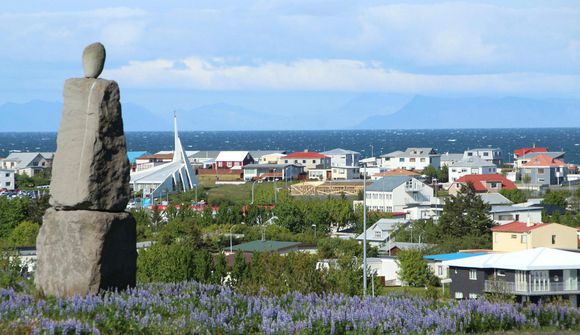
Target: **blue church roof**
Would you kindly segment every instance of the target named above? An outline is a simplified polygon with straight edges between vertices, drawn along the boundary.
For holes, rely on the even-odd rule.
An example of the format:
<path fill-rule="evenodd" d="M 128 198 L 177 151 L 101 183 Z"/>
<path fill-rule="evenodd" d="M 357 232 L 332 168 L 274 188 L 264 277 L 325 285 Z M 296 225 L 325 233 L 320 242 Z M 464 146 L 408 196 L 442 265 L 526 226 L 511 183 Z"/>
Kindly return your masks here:
<path fill-rule="evenodd" d="M 479 256 L 487 254 L 486 252 L 469 253 L 465 252 L 456 252 L 458 253 L 437 254 L 424 256 L 423 258 L 427 260 L 440 261 L 446 261 L 459 259 L 471 257 L 475 256 Z"/>
<path fill-rule="evenodd" d="M 130 164 L 135 163 L 136 159 L 144 155 L 148 154 L 148 152 L 146 151 L 131 151 L 127 152 L 127 153 Z"/>

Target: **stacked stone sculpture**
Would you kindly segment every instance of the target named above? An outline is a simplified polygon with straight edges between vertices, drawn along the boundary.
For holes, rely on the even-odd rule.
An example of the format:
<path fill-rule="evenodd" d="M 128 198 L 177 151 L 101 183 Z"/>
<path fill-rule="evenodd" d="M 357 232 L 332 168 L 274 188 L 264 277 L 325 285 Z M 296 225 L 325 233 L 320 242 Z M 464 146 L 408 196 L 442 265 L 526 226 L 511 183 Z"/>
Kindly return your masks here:
<path fill-rule="evenodd" d="M 62 118 L 57 138 L 57 150 L 54 157 L 50 190 L 50 208 L 46 211 L 37 241 L 37 263 L 35 281 L 37 289 L 45 295 L 63 296 L 95 294 L 104 289 L 123 289 L 136 284 L 136 223 L 131 214 L 124 211 L 129 199 L 130 166 L 128 161 L 123 126 L 119 89 L 117 82 L 98 78 L 103 69 L 106 55 L 104 46 L 98 42 L 85 47 L 83 55 L 84 78 L 74 78 L 66 80 L 64 88 L 64 104 Z"/>

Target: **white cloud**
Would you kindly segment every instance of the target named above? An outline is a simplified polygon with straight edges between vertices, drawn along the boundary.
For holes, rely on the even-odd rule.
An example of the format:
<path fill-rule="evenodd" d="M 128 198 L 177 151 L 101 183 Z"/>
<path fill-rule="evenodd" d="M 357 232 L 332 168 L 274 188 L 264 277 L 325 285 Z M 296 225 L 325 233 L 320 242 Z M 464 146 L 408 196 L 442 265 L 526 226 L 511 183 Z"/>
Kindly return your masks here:
<path fill-rule="evenodd" d="M 442 75 L 419 74 L 399 71 L 383 67 L 380 63 L 343 59 L 306 59 L 289 62 L 265 62 L 249 65 L 229 64 L 222 59 L 202 59 L 195 56 L 180 60 L 163 59 L 147 61 L 131 61 L 127 65 L 105 71 L 104 76 L 119 81 L 122 86 L 137 88 L 162 88 L 212 90 L 302 90 L 325 91 L 373 91 L 419 93 L 528 93 L 541 92 L 572 93 L 580 90 L 580 76 L 533 73 L 514 73 Z"/>

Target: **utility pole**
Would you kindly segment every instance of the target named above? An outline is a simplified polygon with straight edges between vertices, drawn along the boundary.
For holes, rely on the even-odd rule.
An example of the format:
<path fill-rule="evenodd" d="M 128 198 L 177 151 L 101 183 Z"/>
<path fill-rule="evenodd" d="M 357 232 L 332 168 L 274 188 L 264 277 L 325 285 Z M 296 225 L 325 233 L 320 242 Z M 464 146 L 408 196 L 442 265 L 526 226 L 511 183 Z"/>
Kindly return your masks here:
<path fill-rule="evenodd" d="M 366 296 L 367 292 L 367 255 L 366 246 L 367 242 L 366 229 L 367 214 L 366 197 L 367 196 L 366 191 L 366 183 L 367 171 L 365 163 L 363 174 L 363 296 L 367 297 Z"/>

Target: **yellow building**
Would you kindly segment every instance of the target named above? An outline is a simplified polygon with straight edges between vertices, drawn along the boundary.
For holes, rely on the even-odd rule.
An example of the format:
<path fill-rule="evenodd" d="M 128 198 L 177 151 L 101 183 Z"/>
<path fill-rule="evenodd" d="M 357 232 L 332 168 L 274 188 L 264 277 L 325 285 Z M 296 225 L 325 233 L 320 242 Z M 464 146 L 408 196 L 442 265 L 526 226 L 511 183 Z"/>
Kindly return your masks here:
<path fill-rule="evenodd" d="M 570 227 L 555 223 L 526 223 L 518 221 L 495 227 L 491 229 L 493 234 L 493 250 L 500 252 L 510 252 L 542 247 L 565 249 L 577 249 L 578 247 L 576 228 Z"/>

